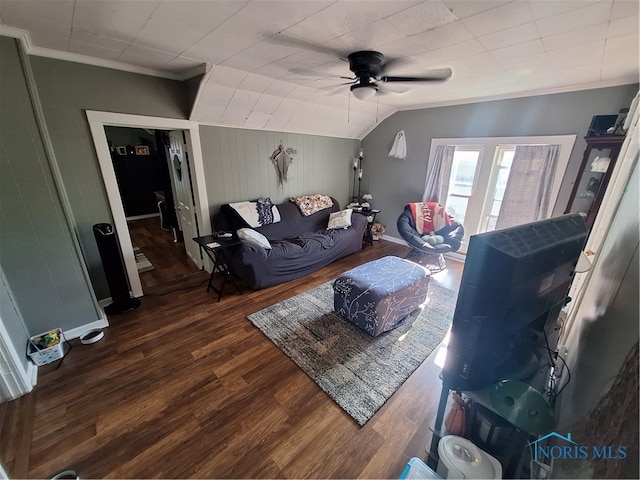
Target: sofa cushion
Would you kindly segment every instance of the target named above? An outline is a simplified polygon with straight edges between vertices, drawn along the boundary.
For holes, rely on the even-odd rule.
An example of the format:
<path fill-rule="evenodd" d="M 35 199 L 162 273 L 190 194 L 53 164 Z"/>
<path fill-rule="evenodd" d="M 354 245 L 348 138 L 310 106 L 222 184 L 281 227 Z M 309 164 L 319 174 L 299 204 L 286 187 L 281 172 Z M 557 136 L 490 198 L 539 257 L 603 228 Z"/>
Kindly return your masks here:
<path fill-rule="evenodd" d="M 352 209 L 347 209 L 336 212 L 330 213 L 327 229 L 338 229 L 350 227 L 352 223 L 351 219 L 352 213 Z"/>
<path fill-rule="evenodd" d="M 272 249 L 271 245 L 269 241 L 265 236 L 258 232 L 250 228 L 242 228 L 237 231 L 237 235 L 240 240 L 254 245 L 257 245 L 265 249 Z"/>

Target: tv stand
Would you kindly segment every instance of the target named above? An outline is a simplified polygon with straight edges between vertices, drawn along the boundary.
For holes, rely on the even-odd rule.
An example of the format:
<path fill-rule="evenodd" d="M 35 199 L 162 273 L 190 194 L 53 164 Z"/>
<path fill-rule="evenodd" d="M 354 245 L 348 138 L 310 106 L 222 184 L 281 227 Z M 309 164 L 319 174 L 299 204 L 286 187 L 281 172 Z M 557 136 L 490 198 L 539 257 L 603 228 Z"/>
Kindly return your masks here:
<path fill-rule="evenodd" d="M 504 478 L 529 478 L 528 473 L 529 466 L 522 463 L 524 447 L 541 434 L 540 428 L 527 431 L 527 425 L 518 423 L 519 427 L 510 423 L 492 404 L 491 395 L 493 386 L 480 390 L 467 390 L 456 388 L 451 380 L 442 374 L 442 388 L 430 443 L 425 448 L 428 455 L 426 464 L 436 472 L 439 460 L 438 447 L 439 441 L 446 433 L 444 422 L 450 393 L 457 392 L 471 399 L 470 408 L 467 412 L 467 432 L 465 436 L 479 448 L 498 459 L 502 463 Z M 542 394 L 544 398 L 554 398 L 552 393 L 555 387 L 556 381 L 553 368 L 548 359 L 538 357 L 538 368 L 534 374 L 517 383 L 525 383 Z M 546 402 L 553 407 L 553 401 Z"/>
<path fill-rule="evenodd" d="M 490 405 L 489 397 L 487 391 L 463 391 L 449 388 L 443 383 L 441 394 L 435 421 L 433 428 L 431 442 L 425 448 L 428 455 L 426 463 L 432 470 L 437 471 L 439 461 L 438 446 L 440 440 L 446 433 L 443 423 L 449 396 L 452 391 L 456 391 L 472 399 L 471 407 L 467 412 L 467 433 L 464 437 L 471 441 L 479 448 L 499 460 L 503 468 L 503 478 L 529 478 L 529 465 L 523 459 L 524 447 L 530 442 L 535 440 L 536 436 L 514 426 L 498 414 Z M 499 438 L 504 437 L 498 446 L 493 443 L 494 438 Z M 487 440 L 482 440 L 478 434 L 481 428 Z"/>
<path fill-rule="evenodd" d="M 425 449 L 428 455 L 427 462 L 428 466 L 435 471 L 437 470 L 439 460 L 438 447 L 439 441 L 445 435 L 442 435 L 443 431 L 444 416 L 449 396 L 451 391 L 450 387 L 446 385 L 444 379 L 440 397 L 432 434 L 431 443 Z"/>

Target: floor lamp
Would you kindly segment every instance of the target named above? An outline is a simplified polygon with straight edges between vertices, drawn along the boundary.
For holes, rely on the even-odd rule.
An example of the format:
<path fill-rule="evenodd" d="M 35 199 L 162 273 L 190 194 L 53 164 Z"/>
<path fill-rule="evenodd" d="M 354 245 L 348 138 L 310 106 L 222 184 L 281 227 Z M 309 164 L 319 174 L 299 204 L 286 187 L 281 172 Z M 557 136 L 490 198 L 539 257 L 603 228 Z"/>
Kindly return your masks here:
<path fill-rule="evenodd" d="M 363 152 L 362 147 L 359 151 L 358 156 L 354 158 L 353 165 L 353 176 L 352 195 L 351 199 L 352 203 L 359 203 L 361 196 L 361 183 L 363 176 L 362 162 L 363 158 Z M 358 181 L 358 194 L 356 197 L 355 191 L 356 177 Z"/>

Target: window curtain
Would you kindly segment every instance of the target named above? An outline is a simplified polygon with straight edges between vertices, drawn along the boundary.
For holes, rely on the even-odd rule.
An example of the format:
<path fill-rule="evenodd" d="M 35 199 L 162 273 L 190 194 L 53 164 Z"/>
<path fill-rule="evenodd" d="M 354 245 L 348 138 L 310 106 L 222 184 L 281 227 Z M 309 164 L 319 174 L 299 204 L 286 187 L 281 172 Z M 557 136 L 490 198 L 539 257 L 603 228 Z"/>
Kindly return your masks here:
<path fill-rule="evenodd" d="M 516 147 L 513 160 L 495 229 L 505 228 L 547 218 L 550 204 L 551 190 L 561 145 L 524 145 Z"/>
<path fill-rule="evenodd" d="M 444 204 L 447 198 L 453 159 L 456 147 L 452 146 L 437 145 L 434 157 L 433 162 L 426 179 L 425 188 L 422 199 L 423 202 L 435 201 Z"/>

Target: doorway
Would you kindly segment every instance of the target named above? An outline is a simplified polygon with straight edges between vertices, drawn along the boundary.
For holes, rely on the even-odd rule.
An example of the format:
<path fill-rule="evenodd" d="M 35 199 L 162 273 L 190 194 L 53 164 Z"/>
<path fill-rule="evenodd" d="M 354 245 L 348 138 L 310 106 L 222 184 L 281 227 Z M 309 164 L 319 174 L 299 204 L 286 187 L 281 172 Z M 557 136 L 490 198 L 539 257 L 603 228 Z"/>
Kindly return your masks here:
<path fill-rule="evenodd" d="M 208 210 L 208 203 L 204 181 L 204 171 L 198 124 L 190 121 L 104 112 L 86 111 L 112 213 L 114 226 L 119 240 L 132 295 L 137 298 L 144 294 L 136 263 L 132 240 L 112 160 L 111 151 L 105 130 L 107 126 L 125 127 L 169 131 L 179 131 L 182 139 L 182 160 L 180 164 L 184 180 L 190 182 L 189 194 L 190 214 L 193 230 L 184 234 L 186 241 L 184 245 L 193 249 L 198 247 L 190 238 L 210 233 L 211 225 Z M 204 266 L 198 252 L 191 256 L 199 261 L 195 264 L 199 270 Z M 206 263 L 207 271 L 211 266 Z"/>
<path fill-rule="evenodd" d="M 187 154 L 184 132 L 114 126 L 105 126 L 105 132 L 132 243 L 136 264 L 143 290 L 146 294 L 152 287 L 194 274 L 200 271 L 201 260 L 200 253 L 194 242 L 184 241 L 198 235 L 191 212 L 193 201 L 190 175 L 187 167 L 181 168 Z M 171 161 L 178 155 L 180 160 Z"/>

